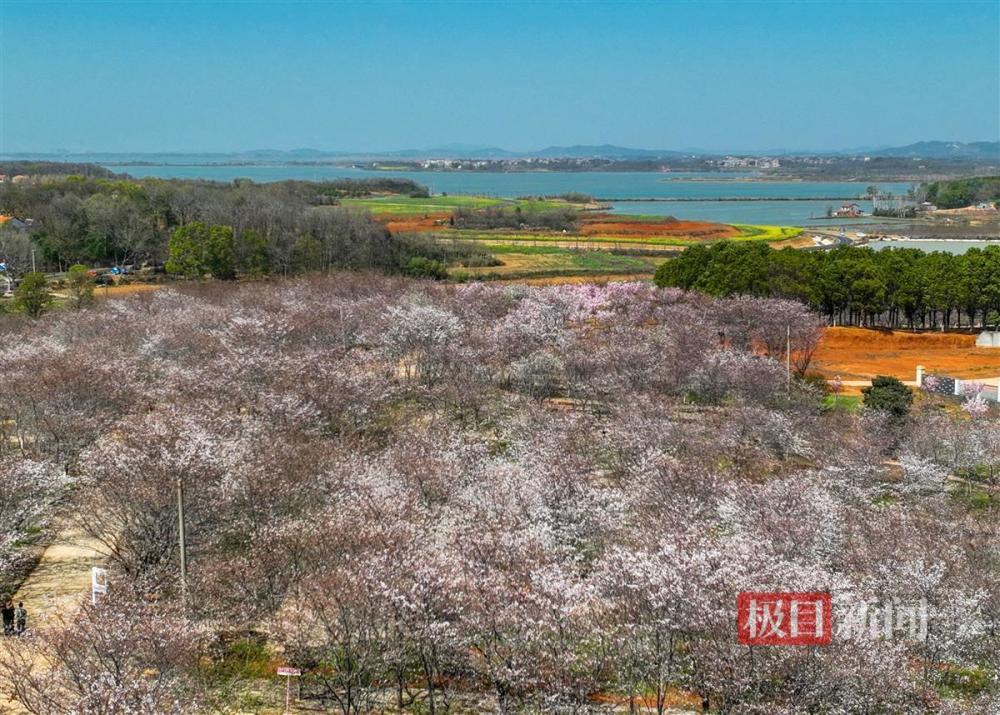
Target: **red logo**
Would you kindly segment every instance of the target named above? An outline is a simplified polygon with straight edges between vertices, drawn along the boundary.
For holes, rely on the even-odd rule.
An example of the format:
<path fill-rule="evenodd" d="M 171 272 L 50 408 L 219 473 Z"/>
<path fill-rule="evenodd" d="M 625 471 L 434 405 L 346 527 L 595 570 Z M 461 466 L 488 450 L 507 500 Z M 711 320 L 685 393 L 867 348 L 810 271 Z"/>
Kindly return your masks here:
<path fill-rule="evenodd" d="M 741 592 L 737 600 L 737 630 L 739 643 L 746 645 L 828 645 L 832 640 L 832 604 L 829 592 Z"/>

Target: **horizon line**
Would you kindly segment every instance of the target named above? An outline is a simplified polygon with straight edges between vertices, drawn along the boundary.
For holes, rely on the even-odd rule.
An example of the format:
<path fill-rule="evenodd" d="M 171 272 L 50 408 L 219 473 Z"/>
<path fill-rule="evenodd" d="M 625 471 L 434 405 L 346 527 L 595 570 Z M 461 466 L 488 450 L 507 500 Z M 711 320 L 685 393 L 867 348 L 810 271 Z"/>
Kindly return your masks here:
<path fill-rule="evenodd" d="M 537 149 L 508 149 L 499 145 L 456 142 L 456 146 L 405 147 L 398 149 L 330 149 L 305 146 L 288 149 L 266 148 L 249 148 L 228 150 L 212 149 L 165 149 L 161 150 L 85 149 L 79 150 L 62 148 L 42 150 L 36 149 L 0 150 L 0 155 L 47 155 L 60 156 L 117 155 L 217 155 L 221 156 L 260 153 L 293 154 L 300 152 L 309 152 L 347 157 L 422 152 L 462 151 L 471 152 L 469 156 L 454 155 L 440 158 L 471 158 L 475 152 L 492 151 L 502 151 L 514 158 L 556 149 L 595 148 L 605 147 L 651 154 L 650 158 L 669 154 L 704 155 L 729 154 L 770 154 L 777 153 L 804 155 L 819 153 L 862 153 L 904 148 L 918 144 L 954 144 L 961 145 L 984 144 L 1000 144 L 1000 139 L 958 140 L 944 140 L 934 139 L 917 141 L 904 144 L 885 144 L 847 147 L 807 148 L 774 147 L 766 148 L 680 148 L 672 149 L 622 145 L 610 143 L 590 144 L 581 143 L 567 144 L 551 144 Z"/>

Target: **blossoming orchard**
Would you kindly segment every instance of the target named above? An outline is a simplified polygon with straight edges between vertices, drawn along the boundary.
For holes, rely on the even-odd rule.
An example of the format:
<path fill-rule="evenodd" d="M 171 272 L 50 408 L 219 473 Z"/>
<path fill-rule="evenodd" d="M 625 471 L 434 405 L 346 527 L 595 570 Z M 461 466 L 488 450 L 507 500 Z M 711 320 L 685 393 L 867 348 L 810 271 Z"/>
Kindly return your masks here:
<path fill-rule="evenodd" d="M 287 692 L 277 667 L 302 670 L 289 689 L 301 711 L 449 713 L 469 712 L 940 713 L 1000 713 L 999 420 L 977 391 L 955 398 L 923 392 L 903 415 L 823 397 L 823 385 L 807 375 L 822 330 L 818 316 L 799 303 L 765 298 L 718 298 L 640 283 L 538 287 L 490 284 L 444 285 L 360 273 L 270 282 L 182 284 L 37 319 L 4 316 L 0 346 L 0 573 L 11 598 L 46 546 L 68 530 L 97 545 L 93 565 L 106 569 L 107 591 L 92 601 L 90 591 L 0 645 L 0 707 L 34 714 L 280 712 Z"/>

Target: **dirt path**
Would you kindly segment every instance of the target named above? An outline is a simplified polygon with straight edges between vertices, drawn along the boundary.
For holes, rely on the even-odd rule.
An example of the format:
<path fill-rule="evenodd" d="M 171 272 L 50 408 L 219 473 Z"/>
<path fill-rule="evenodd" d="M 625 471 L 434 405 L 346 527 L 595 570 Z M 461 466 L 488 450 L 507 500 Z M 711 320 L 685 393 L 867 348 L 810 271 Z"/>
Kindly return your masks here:
<path fill-rule="evenodd" d="M 91 567 L 104 564 L 105 559 L 100 542 L 86 535 L 74 525 L 64 525 L 57 533 L 55 539 L 44 551 L 37 565 L 24 581 L 14 597 L 14 602 L 23 601 L 29 614 L 29 622 L 33 627 L 42 626 L 55 615 L 66 614 L 76 609 L 85 597 L 89 597 L 91 585 Z"/>
<path fill-rule="evenodd" d="M 842 389 L 841 395 L 861 395 L 863 389 L 871 386 L 872 379 L 866 380 L 841 380 L 840 384 Z M 916 382 L 912 380 L 902 380 L 903 384 L 910 387 L 916 387 Z M 827 379 L 828 385 L 833 385 L 834 380 Z"/>
<path fill-rule="evenodd" d="M 53 541 L 44 551 L 38 563 L 19 588 L 13 598 L 15 603 L 23 601 L 28 613 L 29 628 L 45 627 L 56 617 L 71 614 L 89 597 L 91 586 L 91 567 L 105 562 L 100 542 L 86 535 L 74 525 L 64 524 L 57 532 Z M 24 710 L 0 693 L 0 713 L 20 713 Z"/>

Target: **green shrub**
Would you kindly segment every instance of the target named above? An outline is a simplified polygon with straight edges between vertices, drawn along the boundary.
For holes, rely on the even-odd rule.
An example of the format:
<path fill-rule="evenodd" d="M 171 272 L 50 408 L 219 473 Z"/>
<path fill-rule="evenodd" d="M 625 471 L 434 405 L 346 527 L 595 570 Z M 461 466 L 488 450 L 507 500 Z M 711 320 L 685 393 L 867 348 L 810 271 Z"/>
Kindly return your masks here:
<path fill-rule="evenodd" d="M 971 667 L 952 667 L 944 671 L 940 683 L 946 692 L 956 695 L 977 695 L 989 688 L 992 682 L 990 674 L 986 669 L 979 666 Z"/>
<path fill-rule="evenodd" d="M 74 308 L 79 309 L 93 300 L 95 283 L 86 266 L 81 264 L 75 264 L 68 269 L 66 276 L 66 282 L 70 296 L 71 302 Z"/>
<path fill-rule="evenodd" d="M 210 672 L 216 678 L 224 680 L 239 679 L 256 679 L 269 676 L 272 658 L 267 646 L 266 639 L 258 633 L 246 633 L 241 635 L 233 634 L 222 634 L 213 650 L 213 661 Z"/>
<path fill-rule="evenodd" d="M 420 278 L 428 278 L 436 280 L 441 280 L 448 277 L 447 269 L 443 263 L 432 259 L 428 259 L 421 256 L 413 256 L 409 261 L 404 272 L 409 275 Z"/>
<path fill-rule="evenodd" d="M 25 275 L 15 292 L 14 303 L 16 308 L 22 310 L 31 317 L 38 317 L 51 305 L 52 301 L 46 276 L 40 272 L 33 272 Z"/>
<path fill-rule="evenodd" d="M 872 380 L 872 386 L 862 389 L 864 405 L 869 408 L 885 412 L 900 420 L 905 419 L 909 414 L 913 399 L 913 392 L 897 378 L 889 376 L 878 376 Z"/>

